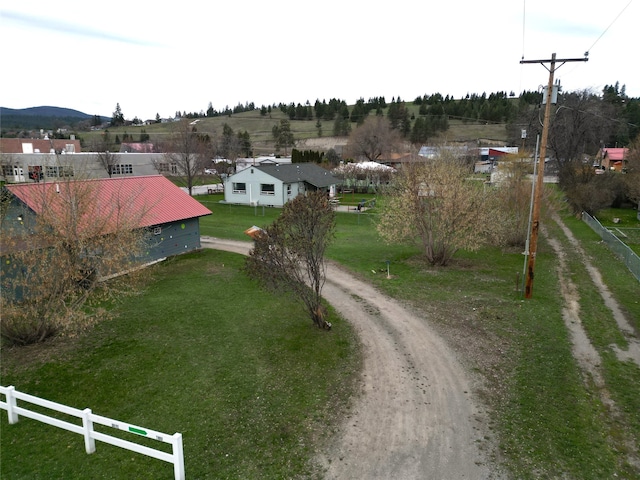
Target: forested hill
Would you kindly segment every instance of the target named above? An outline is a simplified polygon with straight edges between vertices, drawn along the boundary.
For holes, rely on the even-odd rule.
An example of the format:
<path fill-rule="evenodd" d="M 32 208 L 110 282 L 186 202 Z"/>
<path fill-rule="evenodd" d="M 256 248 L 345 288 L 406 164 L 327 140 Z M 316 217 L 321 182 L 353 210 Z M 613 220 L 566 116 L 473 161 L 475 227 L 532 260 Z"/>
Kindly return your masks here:
<path fill-rule="evenodd" d="M 0 126 L 3 131 L 14 129 L 55 129 L 66 126 L 74 127 L 82 122 L 91 122 L 94 118 L 94 116 L 76 110 L 65 108 L 49 106 L 40 106 L 22 109 L 13 109 L 4 107 L 0 107 Z M 107 117 L 101 117 L 101 121 L 107 121 Z"/>

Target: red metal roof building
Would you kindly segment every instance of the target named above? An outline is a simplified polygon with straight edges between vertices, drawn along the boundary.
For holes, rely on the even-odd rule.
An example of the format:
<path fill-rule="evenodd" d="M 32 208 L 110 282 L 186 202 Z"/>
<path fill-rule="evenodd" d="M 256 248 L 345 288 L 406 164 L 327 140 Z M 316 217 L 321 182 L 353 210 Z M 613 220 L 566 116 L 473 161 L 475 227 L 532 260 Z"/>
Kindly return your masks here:
<path fill-rule="evenodd" d="M 611 170 L 622 171 L 628 150 L 628 148 L 602 148 L 599 153 L 600 165 L 607 170 Z"/>
<path fill-rule="evenodd" d="M 88 228 L 93 223 L 99 222 L 110 225 L 114 229 L 124 224 L 131 228 L 148 228 L 153 239 L 149 254 L 151 260 L 186 252 L 200 248 L 199 218 L 211 214 L 210 210 L 161 175 L 148 176 L 113 178 L 5 185 L 7 189 L 35 215 L 41 214 L 45 208 L 57 215 L 68 211 L 68 201 L 72 198 L 80 199 L 87 198 L 86 202 L 91 202 L 89 206 L 84 205 L 78 222 Z"/>

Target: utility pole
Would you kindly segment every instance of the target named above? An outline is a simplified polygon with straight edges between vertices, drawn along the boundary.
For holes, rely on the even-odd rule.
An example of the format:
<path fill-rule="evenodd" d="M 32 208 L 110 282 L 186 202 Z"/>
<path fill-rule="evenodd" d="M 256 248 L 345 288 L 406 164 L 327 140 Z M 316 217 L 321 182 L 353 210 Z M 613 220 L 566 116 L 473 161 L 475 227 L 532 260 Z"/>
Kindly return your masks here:
<path fill-rule="evenodd" d="M 544 63 L 549 63 L 549 76 L 546 94 L 546 99 L 543 128 L 540 147 L 540 151 L 534 196 L 532 220 L 529 244 L 528 261 L 526 272 L 525 291 L 525 298 L 529 299 L 532 297 L 535 262 L 539 229 L 540 208 L 541 196 L 543 185 L 544 169 L 551 111 L 552 98 L 554 83 L 554 72 L 561 66 L 568 62 L 584 61 L 588 61 L 588 52 L 586 52 L 584 58 L 560 59 L 556 59 L 556 55 L 554 52 L 550 60 L 521 60 L 520 64 L 531 63 L 539 63 L 546 67 Z M 562 64 L 556 68 L 556 63 Z"/>

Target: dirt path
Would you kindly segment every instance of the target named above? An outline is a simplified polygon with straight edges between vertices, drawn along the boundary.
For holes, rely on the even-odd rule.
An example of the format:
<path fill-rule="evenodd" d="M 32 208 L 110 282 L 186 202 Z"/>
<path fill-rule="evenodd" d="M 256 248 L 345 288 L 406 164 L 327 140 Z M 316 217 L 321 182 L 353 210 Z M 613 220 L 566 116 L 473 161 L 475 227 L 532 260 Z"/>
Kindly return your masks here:
<path fill-rule="evenodd" d="M 563 318 L 571 339 L 573 355 L 582 371 L 587 385 L 592 381 L 597 388 L 596 392 L 603 404 L 607 406 L 611 415 L 618 416 L 618 408 L 610 396 L 601 368 L 601 358 L 596 348 L 592 345 L 580 318 L 580 298 L 577 287 L 571 279 L 571 273 L 567 263 L 566 244 L 550 235 L 543 226 L 542 231 L 558 258 L 557 271 L 562 295 L 564 299 Z M 587 255 L 571 232 L 559 216 L 553 215 L 553 219 L 561 228 L 568 242 L 568 246 L 577 253 L 601 295 L 603 302 L 609 309 L 618 327 L 628 344 L 628 349 L 622 350 L 616 345 L 610 345 L 620 361 L 632 361 L 640 366 L 640 343 L 632 327 L 625 317 L 619 305 L 603 281 L 599 272 L 591 263 Z M 625 443 L 627 453 L 627 462 L 640 469 L 640 458 L 635 440 L 630 436 L 621 435 L 620 440 Z"/>
<path fill-rule="evenodd" d="M 333 442 L 331 451 L 324 452 L 317 460 L 326 469 L 326 478 L 337 479 L 363 478 L 370 479 L 482 479 L 493 478 L 480 450 L 482 431 L 482 415 L 472 399 L 470 380 L 453 352 L 429 326 L 427 321 L 392 299 L 387 297 L 335 265 L 330 264 L 322 296 L 353 325 L 363 344 L 364 357 L 362 379 L 362 393 L 356 400 L 351 413 Z M 252 244 L 202 237 L 202 246 L 246 254 Z"/>
<path fill-rule="evenodd" d="M 619 305 L 602 279 L 600 272 L 595 268 L 571 231 L 564 223 L 558 215 L 553 215 L 553 220 L 559 225 L 566 237 L 570 246 L 579 256 L 598 291 L 604 303 L 608 308 L 620 331 L 628 343 L 628 347 L 624 350 L 615 345 L 611 346 L 621 361 L 631 360 L 640 366 L 640 342 L 633 328 L 623 313 Z M 550 238 L 551 245 L 559 259 L 558 270 L 566 303 L 565 314 L 570 316 L 570 321 L 567 325 L 574 338 L 574 348 L 578 354 L 578 360 L 584 359 L 589 363 L 584 365 L 584 369 L 591 370 L 594 365 L 599 365 L 600 361 L 599 356 L 590 343 L 582 329 L 579 317 L 579 298 L 575 286 L 566 273 L 567 268 L 563 248 L 558 240 Z M 597 380 L 598 375 L 596 371 L 594 380 Z"/>

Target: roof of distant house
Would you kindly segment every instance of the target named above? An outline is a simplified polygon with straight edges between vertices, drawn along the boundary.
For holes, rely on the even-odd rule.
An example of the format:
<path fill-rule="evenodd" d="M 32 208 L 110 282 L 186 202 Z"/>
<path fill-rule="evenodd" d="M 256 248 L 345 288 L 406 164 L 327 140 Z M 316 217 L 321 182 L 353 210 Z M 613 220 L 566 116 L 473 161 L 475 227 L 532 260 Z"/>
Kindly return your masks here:
<path fill-rule="evenodd" d="M 325 187 L 341 183 L 341 180 L 335 177 L 327 170 L 313 163 L 295 163 L 297 164 L 263 165 L 253 167 L 260 171 L 272 176 L 285 183 L 291 183 L 301 181 L 308 183 L 318 188 Z"/>
<path fill-rule="evenodd" d="M 624 160 L 625 156 L 628 151 L 628 148 L 603 148 L 601 151 L 602 158 L 606 157 L 613 161 L 620 161 Z"/>
<path fill-rule="evenodd" d="M 75 139 L 41 139 L 19 138 L 0 138 L 0 152 L 7 154 L 40 153 L 81 153 L 81 148 L 80 141 Z"/>
<path fill-rule="evenodd" d="M 81 220 L 88 222 L 96 221 L 95 216 L 102 216 L 102 220 L 114 221 L 115 212 L 132 216 L 136 219 L 134 227 L 143 228 L 212 214 L 212 212 L 167 179 L 161 175 L 81 180 L 40 183 L 29 183 L 6 185 L 7 189 L 38 215 L 48 206 L 53 211 L 63 211 L 62 203 L 84 188 L 91 193 L 87 197 L 95 200 L 94 208 L 85 210 L 92 212 L 93 218 L 86 218 Z"/>
<path fill-rule="evenodd" d="M 156 153 L 155 145 L 153 143 L 145 142 L 134 142 L 132 143 L 122 143 L 120 147 L 120 153 Z"/>

